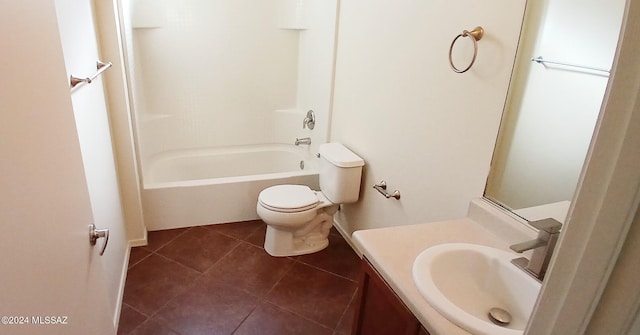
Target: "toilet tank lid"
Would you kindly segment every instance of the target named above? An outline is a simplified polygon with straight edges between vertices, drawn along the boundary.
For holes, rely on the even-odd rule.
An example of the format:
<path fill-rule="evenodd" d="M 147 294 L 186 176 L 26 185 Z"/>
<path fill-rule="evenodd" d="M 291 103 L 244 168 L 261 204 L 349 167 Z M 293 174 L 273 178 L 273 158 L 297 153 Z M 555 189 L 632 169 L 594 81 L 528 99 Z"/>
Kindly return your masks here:
<path fill-rule="evenodd" d="M 319 152 L 322 157 L 338 167 L 359 167 L 364 165 L 364 160 L 343 145 L 339 143 L 326 143 L 319 146 Z"/>

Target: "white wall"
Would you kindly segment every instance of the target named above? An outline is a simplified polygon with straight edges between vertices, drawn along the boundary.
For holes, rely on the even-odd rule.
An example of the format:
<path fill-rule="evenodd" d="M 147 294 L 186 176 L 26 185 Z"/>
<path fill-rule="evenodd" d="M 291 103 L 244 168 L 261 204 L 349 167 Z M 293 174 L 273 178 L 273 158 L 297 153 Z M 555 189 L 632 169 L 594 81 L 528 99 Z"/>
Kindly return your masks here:
<path fill-rule="evenodd" d="M 342 142 L 366 160 L 360 202 L 343 206 L 337 218 L 338 224 L 349 233 L 355 230 L 432 221 L 465 216 L 469 201 L 482 195 L 506 95 L 524 10 L 524 1 L 495 0 L 479 2 L 470 0 L 417 2 L 413 1 L 342 1 L 340 9 L 335 88 L 331 140 Z M 469 30 L 479 25 L 485 28 L 485 36 L 479 43 L 479 54 L 475 65 L 467 74 L 456 74 L 449 67 L 447 56 L 451 41 L 465 29 Z M 390 191 L 401 190 L 402 200 L 386 199 L 372 188 L 373 183 L 386 179 Z M 468 39 L 462 39 L 456 47 L 457 58 L 471 53 Z"/>
<path fill-rule="evenodd" d="M 128 254 L 128 242 L 119 189 L 104 90 L 100 76 L 90 84 L 75 90 L 71 95 L 78 134 L 94 221 L 97 228 L 108 228 L 110 233 L 108 247 L 101 259 L 106 277 L 107 289 L 114 320 L 118 320 Z M 100 58 L 98 49 L 92 3 L 92 0 L 56 0 L 55 3 L 67 74 L 82 77 L 92 76 L 96 70 L 96 60 Z"/>
<path fill-rule="evenodd" d="M 524 43 L 533 43 L 533 47 L 522 49 L 529 54 L 521 54 L 511 100 L 507 109 L 512 115 L 505 119 L 504 135 L 494 162 L 496 173 L 492 173 L 488 194 L 511 208 L 521 208 L 568 200 L 572 198 L 597 119 L 608 78 L 598 73 L 586 71 L 572 71 L 565 67 L 551 65 L 547 68 L 527 60 L 533 57 L 541 56 L 545 59 L 609 69 L 612 64 L 625 1 L 619 0 L 605 2 L 594 0 L 585 1 L 569 0 L 558 1 L 548 0 L 543 10 L 531 12 L 541 18 L 531 20 L 535 26 L 527 27 L 529 32 Z"/>
<path fill-rule="evenodd" d="M 126 223 L 126 233 L 128 239 L 133 246 L 146 244 L 146 232 L 144 224 L 141 205 L 140 186 L 133 134 L 133 125 L 130 112 L 130 106 L 128 98 L 128 86 L 126 80 L 126 74 L 124 70 L 124 48 L 122 44 L 121 32 L 118 20 L 118 0 L 94 2 L 96 23 L 99 36 L 100 49 L 103 60 L 111 62 L 113 66 L 110 70 L 104 73 L 102 77 L 107 93 L 109 116 L 115 154 L 124 215 Z"/>

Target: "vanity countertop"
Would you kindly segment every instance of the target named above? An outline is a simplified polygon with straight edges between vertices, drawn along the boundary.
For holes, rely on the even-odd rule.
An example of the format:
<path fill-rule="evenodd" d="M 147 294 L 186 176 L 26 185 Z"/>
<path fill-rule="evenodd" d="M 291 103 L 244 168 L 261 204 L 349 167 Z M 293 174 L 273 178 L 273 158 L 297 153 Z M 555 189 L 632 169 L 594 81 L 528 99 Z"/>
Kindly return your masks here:
<path fill-rule="evenodd" d="M 458 327 L 446 319 L 430 306 L 420 293 L 414 283 L 412 275 L 412 266 L 415 258 L 425 249 L 431 246 L 445 243 L 460 242 L 484 245 L 507 250 L 509 245 L 481 225 L 470 219 L 464 218 L 456 220 L 401 226 L 357 231 L 353 233 L 353 240 L 359 249 L 428 331 L 433 335 L 469 335 L 470 333 Z"/>

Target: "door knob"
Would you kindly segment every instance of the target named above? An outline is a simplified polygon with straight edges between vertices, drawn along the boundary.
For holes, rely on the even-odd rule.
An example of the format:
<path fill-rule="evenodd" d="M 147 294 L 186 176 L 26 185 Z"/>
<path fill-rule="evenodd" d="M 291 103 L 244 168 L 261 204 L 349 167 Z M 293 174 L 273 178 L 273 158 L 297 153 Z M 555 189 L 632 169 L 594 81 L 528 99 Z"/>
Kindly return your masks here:
<path fill-rule="evenodd" d="M 93 223 L 89 225 L 89 231 L 90 245 L 95 246 L 98 238 L 103 238 L 105 239 L 99 254 L 101 256 L 103 255 L 108 243 L 109 237 L 109 229 L 106 228 L 102 229 L 96 229 L 95 225 Z"/>

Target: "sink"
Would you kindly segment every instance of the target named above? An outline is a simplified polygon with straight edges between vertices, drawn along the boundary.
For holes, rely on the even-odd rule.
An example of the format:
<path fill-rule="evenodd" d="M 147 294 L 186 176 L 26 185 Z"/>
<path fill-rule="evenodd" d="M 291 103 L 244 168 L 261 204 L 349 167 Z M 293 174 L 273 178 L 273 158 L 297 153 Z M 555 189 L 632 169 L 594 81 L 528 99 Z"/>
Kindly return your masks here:
<path fill-rule="evenodd" d="M 481 245 L 462 243 L 447 243 L 428 248 L 419 254 L 413 265 L 413 278 L 418 289 L 428 303 L 448 320 L 473 334 L 484 335 L 515 335 L 523 333 L 536 300 L 541 286 L 539 282 L 509 262 L 518 255 L 505 251 Z M 489 311 L 496 307 L 506 311 L 512 316 L 509 325 L 498 325 L 490 320 Z"/>

